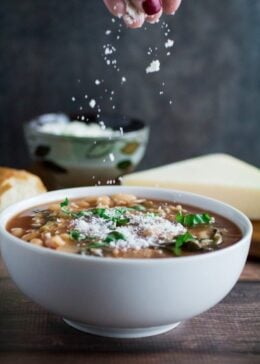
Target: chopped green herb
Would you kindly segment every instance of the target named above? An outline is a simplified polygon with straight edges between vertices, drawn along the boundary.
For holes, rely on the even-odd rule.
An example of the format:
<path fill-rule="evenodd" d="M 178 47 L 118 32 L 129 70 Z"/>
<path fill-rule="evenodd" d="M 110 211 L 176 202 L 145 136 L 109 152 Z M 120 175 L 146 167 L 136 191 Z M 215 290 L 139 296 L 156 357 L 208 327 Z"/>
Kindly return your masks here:
<path fill-rule="evenodd" d="M 105 247 L 108 247 L 111 242 L 116 241 L 122 239 L 122 240 L 126 240 L 123 234 L 117 231 L 111 231 L 104 240 L 99 242 L 91 243 L 87 245 L 87 249 L 97 249 Z"/>
<path fill-rule="evenodd" d="M 64 201 L 60 203 L 60 206 L 61 208 L 69 205 L 69 199 L 66 197 Z"/>
<path fill-rule="evenodd" d="M 61 211 L 65 214 L 70 214 L 70 212 L 68 208 L 69 204 L 70 203 L 68 198 L 66 197 L 60 204 Z"/>
<path fill-rule="evenodd" d="M 104 241 L 104 242 L 108 243 L 119 240 L 126 240 L 125 236 L 121 233 L 117 231 L 111 231 L 107 236 Z"/>
<path fill-rule="evenodd" d="M 85 234 L 81 233 L 80 231 L 75 229 L 76 230 L 72 230 L 69 232 L 70 238 L 77 241 L 86 240 L 86 238 L 87 238 Z"/>
<path fill-rule="evenodd" d="M 92 214 L 93 213 L 89 210 L 82 210 L 78 212 L 71 212 L 71 216 L 75 218 L 79 218 L 85 216 L 91 216 Z"/>
<path fill-rule="evenodd" d="M 158 214 L 153 212 L 149 212 L 145 215 L 151 217 L 155 217 L 159 215 Z"/>
<path fill-rule="evenodd" d="M 139 205 L 135 205 L 130 208 L 134 209 L 138 211 L 146 211 L 146 207 L 140 204 Z"/>
<path fill-rule="evenodd" d="M 176 216 L 176 221 L 180 223 L 185 226 L 189 227 L 193 227 L 197 225 L 203 224 L 207 224 L 211 223 L 212 219 L 212 218 L 208 213 L 196 214 L 189 214 L 183 215 L 180 211 Z"/>
<path fill-rule="evenodd" d="M 65 214 L 70 216 L 74 218 L 79 218 L 83 216 L 89 216 L 91 215 L 91 211 L 89 210 L 84 210 L 76 212 L 74 212 L 69 209 L 69 205 L 70 203 L 68 198 L 64 198 L 66 199 L 64 201 L 60 203 L 61 211 Z"/>
<path fill-rule="evenodd" d="M 98 208 L 91 209 L 91 211 L 93 214 L 98 216 L 99 217 L 106 219 L 110 219 L 110 216 L 108 210 L 109 209 L 103 208 L 98 207 Z"/>
<path fill-rule="evenodd" d="M 69 233 L 71 239 L 78 241 L 84 241 L 82 240 L 89 241 L 97 240 L 97 237 L 93 236 L 89 236 L 83 233 L 78 230 L 74 229 L 76 230 L 71 230 Z"/>
<path fill-rule="evenodd" d="M 123 207 L 122 208 L 118 208 L 114 210 L 112 215 L 111 215 L 109 210 L 105 208 L 96 208 L 91 210 L 93 214 L 98 216 L 104 219 L 112 221 L 118 226 L 126 225 L 130 220 L 130 219 L 124 216 L 125 212 L 129 209 Z"/>
<path fill-rule="evenodd" d="M 192 234 L 188 232 L 184 233 L 186 234 L 180 235 L 176 238 L 174 242 L 173 251 L 175 255 L 180 255 L 181 253 L 181 247 L 186 243 L 194 240 L 194 238 Z"/>
<path fill-rule="evenodd" d="M 117 219 L 113 219 L 113 220 L 116 224 L 118 226 L 122 226 L 127 224 L 128 222 L 129 224 L 130 219 L 126 217 L 121 217 Z"/>
<path fill-rule="evenodd" d="M 126 213 L 129 209 L 130 208 L 123 207 L 119 207 L 115 209 L 115 214 L 117 215 L 121 215 Z"/>
<path fill-rule="evenodd" d="M 116 226 L 120 226 L 125 225 L 130 221 L 130 219 L 124 215 L 128 210 L 128 209 L 124 207 L 119 207 L 121 208 L 116 208 L 114 212 L 114 216 L 110 219 L 114 222 L 115 222 Z"/>
<path fill-rule="evenodd" d="M 109 243 L 103 242 L 95 242 L 97 243 L 92 243 L 88 244 L 87 249 L 97 249 L 109 246 Z"/>

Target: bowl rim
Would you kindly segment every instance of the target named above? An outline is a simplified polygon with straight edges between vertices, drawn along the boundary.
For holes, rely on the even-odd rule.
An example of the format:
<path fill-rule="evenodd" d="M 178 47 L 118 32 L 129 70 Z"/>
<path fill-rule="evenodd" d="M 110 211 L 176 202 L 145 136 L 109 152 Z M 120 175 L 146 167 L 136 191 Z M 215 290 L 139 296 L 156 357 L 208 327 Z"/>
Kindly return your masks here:
<path fill-rule="evenodd" d="M 81 187 L 62 189 L 43 193 L 16 203 L 2 211 L 0 215 L 0 237 L 7 239 L 11 239 L 16 245 L 40 254 L 54 257 L 62 259 L 75 259 L 81 261 L 103 264 L 111 264 L 121 265 L 132 264 L 136 265 L 141 264 L 165 264 L 171 262 L 174 264 L 181 264 L 181 262 L 194 261 L 201 259 L 208 259 L 213 256 L 217 257 L 237 249 L 249 241 L 249 246 L 251 239 L 253 230 L 252 223 L 246 215 L 232 206 L 221 201 L 202 195 L 180 190 L 161 188 L 146 187 L 140 186 L 89 186 L 85 187 Z M 241 239 L 235 243 L 225 248 L 203 254 L 175 257 L 159 258 L 126 258 L 118 259 L 111 257 L 104 258 L 93 256 L 81 255 L 73 253 L 61 252 L 27 243 L 7 231 L 6 226 L 11 219 L 18 214 L 34 206 L 38 206 L 44 203 L 43 199 L 48 196 L 48 203 L 54 202 L 60 199 L 56 195 L 68 194 L 74 191 L 79 197 L 72 196 L 73 199 L 86 195 L 88 190 L 93 191 L 97 191 L 101 190 L 110 191 L 110 194 L 124 190 L 128 190 L 139 192 L 142 190 L 156 194 L 161 193 L 170 193 L 181 196 L 198 198 L 202 201 L 208 201 L 211 203 L 224 208 L 240 217 L 245 225 L 245 231 L 242 235 Z M 241 227 L 230 218 L 226 218 L 235 223 L 242 231 Z M 150 198 L 156 199 L 156 196 Z M 192 204 L 190 206 L 197 206 Z M 176 202 L 182 202 L 176 200 Z"/>

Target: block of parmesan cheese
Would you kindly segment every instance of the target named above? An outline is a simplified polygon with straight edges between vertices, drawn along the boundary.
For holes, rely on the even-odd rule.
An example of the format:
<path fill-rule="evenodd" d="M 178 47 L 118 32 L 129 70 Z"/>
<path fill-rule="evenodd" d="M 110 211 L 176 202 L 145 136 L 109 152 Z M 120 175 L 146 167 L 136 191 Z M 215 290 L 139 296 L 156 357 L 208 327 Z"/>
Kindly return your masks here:
<path fill-rule="evenodd" d="M 167 165 L 142 172 L 138 172 L 124 176 L 122 182 L 123 185 L 134 186 L 144 186 L 170 188 L 196 193 L 215 198 L 234 206 L 243 212 L 251 219 L 260 220 L 260 169 L 257 168 L 226 154 L 211 154 Z"/>
<path fill-rule="evenodd" d="M 0 211 L 13 204 L 24 199 L 34 196 L 41 193 L 46 192 L 46 189 L 39 177 L 26 171 L 22 170 L 11 169 L 11 168 L 0 167 Z"/>

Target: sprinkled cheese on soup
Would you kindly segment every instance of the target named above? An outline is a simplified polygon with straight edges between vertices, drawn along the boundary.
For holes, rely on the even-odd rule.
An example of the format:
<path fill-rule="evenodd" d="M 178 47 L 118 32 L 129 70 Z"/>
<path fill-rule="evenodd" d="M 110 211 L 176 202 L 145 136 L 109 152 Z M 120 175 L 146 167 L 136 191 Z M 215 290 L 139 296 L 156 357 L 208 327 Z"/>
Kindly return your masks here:
<path fill-rule="evenodd" d="M 105 219 L 101 217 L 92 216 L 82 217 L 73 221 L 72 225 L 79 233 L 84 235 L 98 238 L 104 241 L 112 230 L 118 233 L 118 238 L 110 242 L 109 246 L 112 248 L 116 248 L 125 250 L 130 249 L 134 249 L 138 250 L 151 247 L 158 247 L 173 239 L 173 238 L 186 232 L 186 228 L 179 223 L 171 222 L 164 217 L 145 214 L 143 212 L 129 209 L 125 211 L 123 216 L 128 221 L 122 226 L 118 226 L 113 220 Z M 112 208 L 107 212 L 110 217 L 115 217 L 118 213 L 118 208 Z"/>
<path fill-rule="evenodd" d="M 25 211 L 14 218 L 9 222 L 8 229 L 12 234 L 29 243 L 58 251 L 102 257 L 129 258 L 160 258 L 203 253 L 223 248 L 239 240 L 241 233 L 235 225 L 223 217 L 188 206 L 184 206 L 168 201 L 161 201 L 142 198 L 127 194 L 118 194 L 110 196 L 91 196 L 71 201 L 65 197 L 63 201 Z"/>

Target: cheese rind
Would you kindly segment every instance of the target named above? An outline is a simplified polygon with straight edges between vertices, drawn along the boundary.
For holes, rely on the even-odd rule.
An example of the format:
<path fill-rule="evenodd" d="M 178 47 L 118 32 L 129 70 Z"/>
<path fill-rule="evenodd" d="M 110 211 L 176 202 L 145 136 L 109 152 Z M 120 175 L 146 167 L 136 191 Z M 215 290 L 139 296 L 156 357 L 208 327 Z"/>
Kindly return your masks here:
<path fill-rule="evenodd" d="M 249 218 L 257 220 L 260 219 L 260 170 L 257 168 L 226 154 L 212 154 L 183 161 L 141 172 L 134 173 L 123 177 L 123 185 L 171 188 L 200 194 L 220 200 L 234 206 L 246 214 Z"/>

